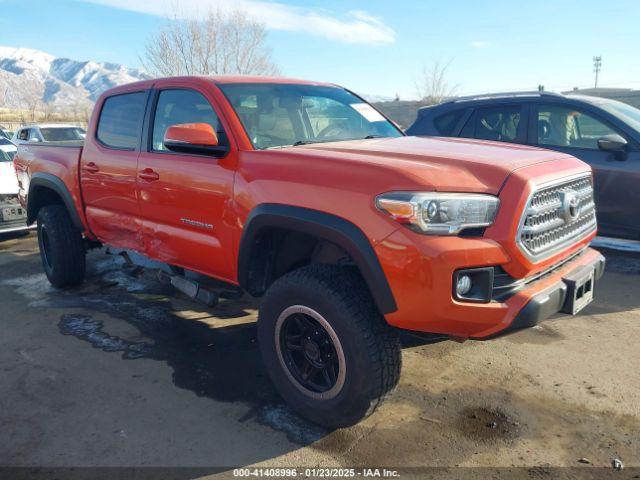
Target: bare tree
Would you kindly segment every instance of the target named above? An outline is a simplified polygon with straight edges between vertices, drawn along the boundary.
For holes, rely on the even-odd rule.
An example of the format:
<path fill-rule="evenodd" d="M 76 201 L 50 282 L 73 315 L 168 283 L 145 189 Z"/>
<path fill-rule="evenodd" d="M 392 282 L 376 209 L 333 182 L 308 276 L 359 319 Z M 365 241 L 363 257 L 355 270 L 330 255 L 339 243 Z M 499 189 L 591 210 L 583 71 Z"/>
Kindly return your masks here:
<path fill-rule="evenodd" d="M 218 8 L 210 10 L 203 20 L 182 19 L 177 10 L 166 25 L 147 41 L 141 61 L 146 70 L 157 76 L 230 74 L 276 75 L 279 71 L 271 59 L 271 50 L 265 45 L 266 33 L 264 25 L 251 19 L 243 10 L 235 10 L 229 13 L 223 11 Z"/>
<path fill-rule="evenodd" d="M 39 97 L 35 96 L 31 96 L 27 98 L 27 104 L 29 115 L 29 120 L 32 122 L 36 122 L 38 118 L 39 109 L 40 109 L 43 103 Z"/>
<path fill-rule="evenodd" d="M 46 101 L 42 101 L 42 120 L 45 122 L 51 121 L 54 117 L 54 109 L 55 111 L 54 105 L 50 102 Z"/>
<path fill-rule="evenodd" d="M 447 71 L 453 60 L 448 61 L 450 62 L 444 63 L 438 61 L 434 63 L 429 67 L 425 67 L 421 78 L 416 83 L 416 87 L 419 98 L 424 101 L 432 104 L 436 104 L 441 102 L 447 98 L 454 96 L 459 86 L 450 84 L 447 78 Z"/>

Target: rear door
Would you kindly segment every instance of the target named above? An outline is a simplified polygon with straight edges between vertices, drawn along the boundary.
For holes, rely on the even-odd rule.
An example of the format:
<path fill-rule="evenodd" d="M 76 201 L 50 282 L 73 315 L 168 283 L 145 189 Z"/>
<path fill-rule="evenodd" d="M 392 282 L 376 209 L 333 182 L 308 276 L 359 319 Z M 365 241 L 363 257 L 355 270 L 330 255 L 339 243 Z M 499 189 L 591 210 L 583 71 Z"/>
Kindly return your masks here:
<path fill-rule="evenodd" d="M 80 176 L 86 216 L 91 231 L 106 243 L 115 246 L 139 251 L 143 250 L 141 231 L 140 213 L 136 191 L 137 163 L 139 154 L 142 124 L 148 93 L 144 91 L 135 91 L 106 97 L 102 105 L 95 106 L 101 109 L 93 138 L 88 138 L 82 153 L 80 165 Z"/>
<path fill-rule="evenodd" d="M 564 104 L 542 103 L 534 105 L 533 115 L 537 123 L 534 145 L 568 153 L 586 162 L 593 168 L 596 206 L 600 233 L 604 235 L 621 236 L 638 236 L 640 221 L 640 154 L 634 142 L 595 112 Z M 598 139 L 610 134 L 617 134 L 628 140 L 630 149 L 626 156 L 600 150 L 598 146 Z"/>
<path fill-rule="evenodd" d="M 208 90 L 193 88 L 193 83 L 184 83 L 177 80 L 173 83 L 163 83 L 162 88 L 154 92 L 154 99 L 147 123 L 146 146 L 139 159 L 137 185 L 144 235 L 145 252 L 149 257 L 225 280 L 233 280 L 232 232 L 235 227 L 231 204 L 236 152 L 230 151 L 221 158 L 209 155 L 170 152 L 163 144 L 164 135 L 168 127 L 178 124 L 193 123 L 209 123 L 217 133 L 220 146 L 229 146 L 228 140 L 214 104 L 214 100 Z"/>
<path fill-rule="evenodd" d="M 527 106 L 521 103 L 500 103 L 493 105 L 480 107 L 476 108 L 463 128 L 459 136 L 468 138 L 515 143 L 525 143 L 526 139 L 527 125 Z"/>

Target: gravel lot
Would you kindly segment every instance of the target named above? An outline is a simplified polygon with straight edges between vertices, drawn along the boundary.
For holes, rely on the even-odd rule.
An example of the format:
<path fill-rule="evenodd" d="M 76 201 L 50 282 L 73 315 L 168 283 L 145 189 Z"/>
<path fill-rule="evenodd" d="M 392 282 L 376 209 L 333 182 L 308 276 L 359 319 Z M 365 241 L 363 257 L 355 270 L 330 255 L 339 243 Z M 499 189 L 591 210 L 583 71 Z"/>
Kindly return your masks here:
<path fill-rule="evenodd" d="M 580 317 L 555 317 L 540 326 L 488 342 L 457 342 L 403 335 L 403 375 L 397 393 L 375 415 L 353 428 L 331 432 L 311 425 L 291 413 L 274 392 L 261 365 L 255 337 L 256 305 L 249 299 L 223 301 L 217 308 L 207 309 L 158 282 L 153 272 L 125 266 L 121 258 L 92 251 L 89 278 L 80 289 L 63 292 L 50 289 L 41 268 L 34 234 L 26 238 L 0 241 L 0 466 L 183 466 L 207 469 L 252 465 L 290 466 L 419 467 L 506 467 L 529 478 L 567 478 L 610 475 L 612 459 L 619 458 L 626 467 L 613 478 L 640 478 L 640 355 L 637 343 L 640 336 L 640 256 L 606 251 L 609 266 L 596 291 L 597 300 Z M 466 478 L 482 478 L 487 471 L 464 468 Z M 559 471 L 548 467 L 576 467 Z"/>

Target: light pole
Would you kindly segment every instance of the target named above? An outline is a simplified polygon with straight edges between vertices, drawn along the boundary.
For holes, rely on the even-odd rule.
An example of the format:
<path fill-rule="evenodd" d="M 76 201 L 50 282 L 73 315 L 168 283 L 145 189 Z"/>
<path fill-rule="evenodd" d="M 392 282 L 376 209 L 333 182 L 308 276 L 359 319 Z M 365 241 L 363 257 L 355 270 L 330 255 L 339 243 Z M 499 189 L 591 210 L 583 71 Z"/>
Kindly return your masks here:
<path fill-rule="evenodd" d="M 593 59 L 593 69 L 595 76 L 595 85 L 594 89 L 598 87 L 598 79 L 602 64 L 602 57 L 600 56 L 594 56 Z"/>

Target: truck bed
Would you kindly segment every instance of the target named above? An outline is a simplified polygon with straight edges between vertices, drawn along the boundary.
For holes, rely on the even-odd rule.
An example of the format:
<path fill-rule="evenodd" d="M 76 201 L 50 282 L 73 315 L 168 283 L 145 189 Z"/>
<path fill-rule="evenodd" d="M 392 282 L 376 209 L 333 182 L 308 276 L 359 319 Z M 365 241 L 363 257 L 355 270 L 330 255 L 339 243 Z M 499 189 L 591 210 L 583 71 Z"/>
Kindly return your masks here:
<path fill-rule="evenodd" d="M 56 178 L 62 181 L 68 190 L 75 205 L 81 205 L 79 164 L 84 144 L 82 141 L 71 141 L 67 142 L 44 142 L 19 145 L 14 161 L 19 187 L 18 196 L 21 204 L 26 207 L 31 182 L 40 177 Z"/>

